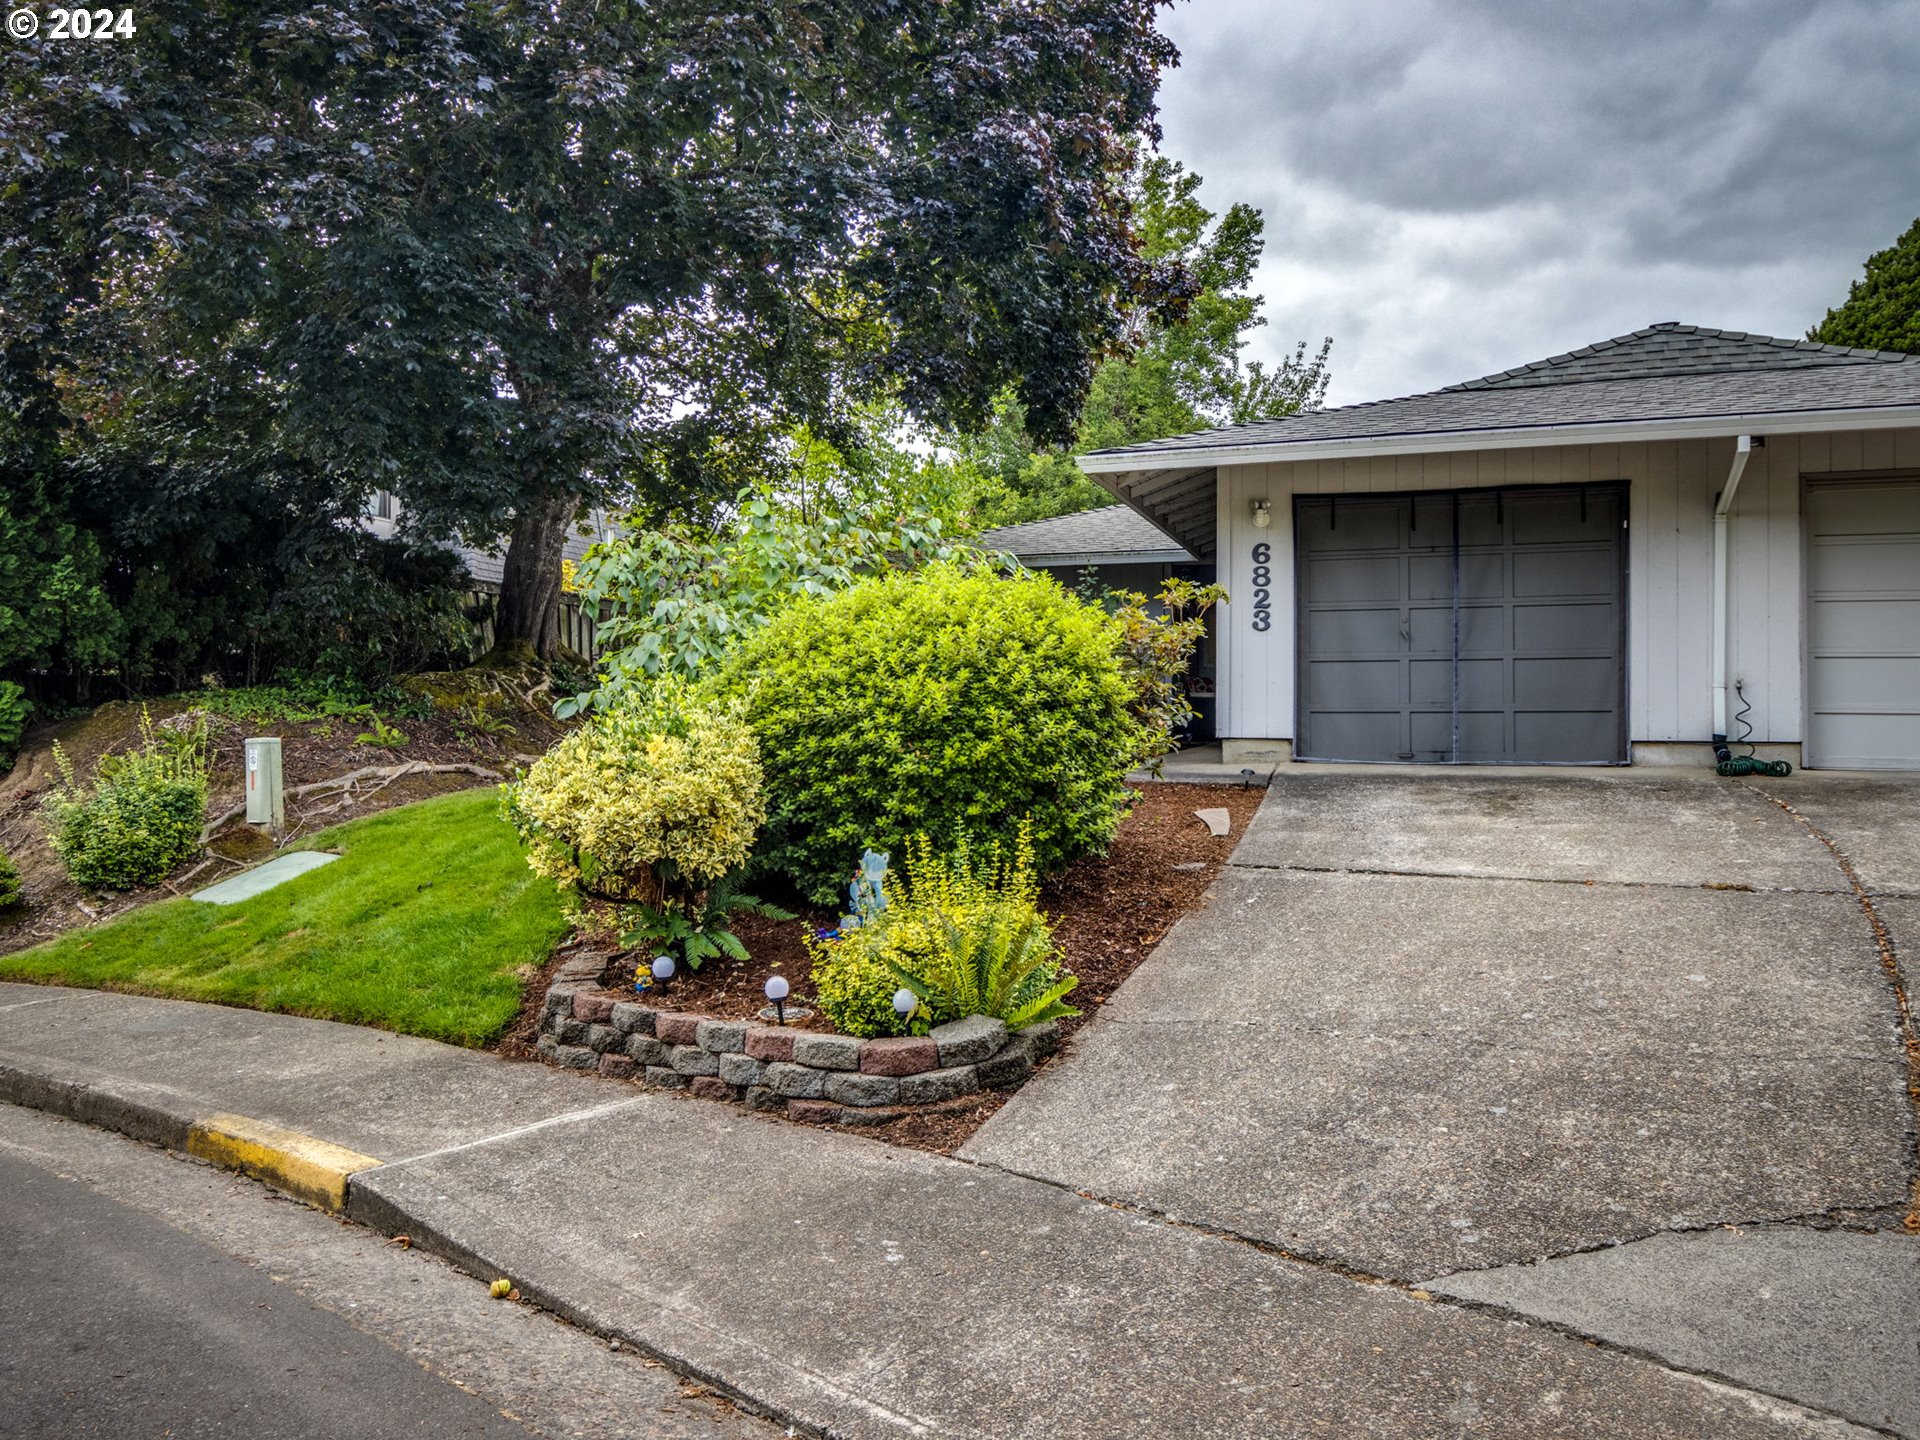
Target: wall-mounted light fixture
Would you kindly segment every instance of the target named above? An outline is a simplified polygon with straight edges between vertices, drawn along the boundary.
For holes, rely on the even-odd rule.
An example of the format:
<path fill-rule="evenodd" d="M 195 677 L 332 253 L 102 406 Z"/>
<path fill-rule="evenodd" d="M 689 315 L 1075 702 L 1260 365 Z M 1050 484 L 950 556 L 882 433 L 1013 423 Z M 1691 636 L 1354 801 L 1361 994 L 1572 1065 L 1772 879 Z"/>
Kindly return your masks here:
<path fill-rule="evenodd" d="M 1256 529 L 1265 529 L 1271 526 L 1272 520 L 1270 500 L 1262 498 L 1251 501 L 1252 523 Z"/>

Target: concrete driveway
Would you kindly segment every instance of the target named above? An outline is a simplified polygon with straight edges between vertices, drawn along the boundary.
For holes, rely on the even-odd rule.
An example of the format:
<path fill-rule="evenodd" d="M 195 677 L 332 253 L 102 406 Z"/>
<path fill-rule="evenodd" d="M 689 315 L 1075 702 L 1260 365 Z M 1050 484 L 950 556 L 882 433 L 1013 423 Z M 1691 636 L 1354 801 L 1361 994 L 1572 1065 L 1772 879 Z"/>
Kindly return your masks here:
<path fill-rule="evenodd" d="M 1889 955 L 1920 953 L 1920 779 L 1806 776 L 1747 783 L 1659 772 L 1497 774 L 1283 769 L 1205 909 L 1185 919 L 1062 1058 L 1002 1109 L 963 1152 L 966 1158 L 1053 1181 L 1314 1260 L 1562 1326 L 1902 1434 L 1920 1435 L 1920 1238 L 1904 1225 L 1914 1198 L 1914 1105 Z"/>

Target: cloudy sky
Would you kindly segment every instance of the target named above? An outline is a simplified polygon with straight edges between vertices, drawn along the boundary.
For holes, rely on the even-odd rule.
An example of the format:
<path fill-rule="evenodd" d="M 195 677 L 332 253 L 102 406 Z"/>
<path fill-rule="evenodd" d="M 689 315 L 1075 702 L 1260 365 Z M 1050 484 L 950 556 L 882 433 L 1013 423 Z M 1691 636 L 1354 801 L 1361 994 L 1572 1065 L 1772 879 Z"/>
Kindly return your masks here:
<path fill-rule="evenodd" d="M 1161 90 L 1166 153 L 1207 177 L 1202 195 L 1216 210 L 1243 200 L 1266 215 L 1266 259 L 1258 281 L 1269 321 L 1250 353 L 1270 357 L 1299 340 L 1333 336 L 1331 405 L 1386 398 L 1505 368 L 1665 319 L 1797 337 L 1843 297 L 1867 254 L 1885 247 L 1920 214 L 1920 2 L 1907 0 L 1186 0 L 1162 19 L 1184 56 Z"/>

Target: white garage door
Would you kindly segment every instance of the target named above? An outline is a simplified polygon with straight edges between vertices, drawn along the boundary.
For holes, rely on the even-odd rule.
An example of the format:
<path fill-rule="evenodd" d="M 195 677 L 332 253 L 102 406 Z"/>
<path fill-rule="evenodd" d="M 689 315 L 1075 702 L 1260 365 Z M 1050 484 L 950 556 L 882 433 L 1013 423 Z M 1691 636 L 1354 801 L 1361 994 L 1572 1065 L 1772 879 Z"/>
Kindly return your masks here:
<path fill-rule="evenodd" d="M 1807 493 L 1809 717 L 1806 763 L 1825 768 L 1920 769 L 1920 479 L 1810 483 Z"/>

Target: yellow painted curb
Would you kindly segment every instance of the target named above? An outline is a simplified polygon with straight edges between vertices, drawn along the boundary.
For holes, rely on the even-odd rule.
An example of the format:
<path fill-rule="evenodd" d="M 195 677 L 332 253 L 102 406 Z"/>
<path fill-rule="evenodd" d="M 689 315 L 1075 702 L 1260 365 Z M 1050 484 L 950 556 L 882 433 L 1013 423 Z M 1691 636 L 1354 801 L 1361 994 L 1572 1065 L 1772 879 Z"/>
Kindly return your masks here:
<path fill-rule="evenodd" d="M 236 1169 L 310 1203 L 336 1213 L 344 1209 L 348 1176 L 381 1165 L 379 1160 L 306 1135 L 243 1116 L 223 1113 L 210 1116 L 190 1127 L 186 1147 L 189 1154 L 227 1168 Z"/>

